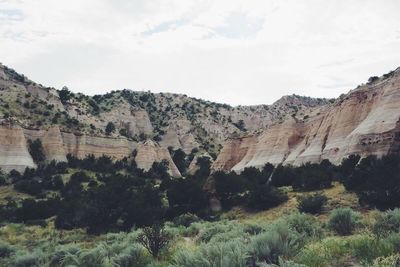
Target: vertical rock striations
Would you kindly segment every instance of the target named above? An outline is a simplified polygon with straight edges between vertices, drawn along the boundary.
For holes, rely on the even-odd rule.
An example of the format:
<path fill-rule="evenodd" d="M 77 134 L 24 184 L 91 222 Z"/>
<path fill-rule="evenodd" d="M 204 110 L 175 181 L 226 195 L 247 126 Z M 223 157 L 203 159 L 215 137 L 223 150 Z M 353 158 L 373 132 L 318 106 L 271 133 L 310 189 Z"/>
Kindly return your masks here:
<path fill-rule="evenodd" d="M 165 160 L 168 164 L 169 170 L 170 175 L 174 177 L 180 177 L 181 175 L 178 169 L 174 163 L 167 148 L 160 146 L 154 142 L 149 140 L 145 142 L 138 145 L 137 152 L 135 159 L 137 167 L 147 171 L 152 167 L 153 162 L 161 162 Z"/>
<path fill-rule="evenodd" d="M 2 125 L 0 128 L 0 168 L 4 171 L 8 172 L 14 169 L 19 171 L 23 171 L 27 167 L 36 167 L 28 150 L 27 142 L 22 128 L 18 126 L 12 126 Z"/>
<path fill-rule="evenodd" d="M 381 156 L 386 154 L 399 152 L 400 143 L 400 70 L 398 69 L 388 77 L 384 77 L 373 83 L 361 86 L 341 98 L 312 117 L 301 120 L 294 118 L 289 118 L 280 123 L 276 123 L 270 126 L 260 134 L 238 139 L 228 140 L 224 146 L 213 166 L 214 170 L 231 170 L 240 171 L 249 166 L 261 167 L 268 162 L 275 164 L 287 164 L 300 165 L 307 162 L 319 162 L 325 158 L 338 165 L 342 159 L 352 154 L 358 154 L 362 156 L 372 155 Z"/>

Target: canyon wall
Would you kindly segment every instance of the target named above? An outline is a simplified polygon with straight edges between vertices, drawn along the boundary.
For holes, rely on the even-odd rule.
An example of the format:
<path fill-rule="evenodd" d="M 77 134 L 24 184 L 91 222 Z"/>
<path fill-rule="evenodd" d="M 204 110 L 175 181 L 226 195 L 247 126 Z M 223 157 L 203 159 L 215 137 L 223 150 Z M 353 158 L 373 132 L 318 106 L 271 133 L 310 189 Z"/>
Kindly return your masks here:
<path fill-rule="evenodd" d="M 24 129 L 16 125 L 2 123 L 4 124 L 0 126 L 0 167 L 3 171 L 8 172 L 14 169 L 23 173 L 26 167 L 35 168 L 36 166 L 28 150 L 28 144 L 29 140 L 33 140 L 40 139 L 42 143 L 47 162 L 54 160 L 61 162 L 67 160 L 66 155 L 70 154 L 82 159 L 87 155 L 92 154 L 97 157 L 106 155 L 116 160 L 126 157 L 131 157 L 134 149 L 138 151 L 135 159 L 138 167 L 148 171 L 154 162 L 158 162 L 165 160 L 168 162 L 170 174 L 175 177 L 181 176 L 170 155 L 167 149 L 154 144 L 149 146 L 149 142 L 141 143 L 130 141 L 125 138 L 105 137 L 92 136 L 84 134 L 61 132 L 58 126 L 54 126 L 46 130 Z"/>
<path fill-rule="evenodd" d="M 262 167 L 267 163 L 300 165 L 307 162 L 318 162 L 326 158 L 336 165 L 349 155 L 354 154 L 379 156 L 400 151 L 400 69 L 370 80 L 367 84 L 360 86 L 337 99 L 322 99 L 292 95 L 283 97 L 271 105 L 242 106 L 234 107 L 170 93 L 133 92 L 129 90 L 113 91 L 104 95 L 89 96 L 64 89 L 64 96 L 60 98 L 60 91 L 37 84 L 0 63 L 0 168 L 6 171 L 14 169 L 22 171 L 27 167 L 36 167 L 28 151 L 28 140 L 41 139 L 47 160 L 65 161 L 67 153 L 82 158 L 91 153 L 97 157 L 104 154 L 116 159 L 131 156 L 135 149 L 137 166 L 148 171 L 154 162 L 167 160 L 172 176 L 181 176 L 172 160 L 168 148 L 181 149 L 188 154 L 207 154 L 218 157 L 213 164 L 213 170 L 231 170 L 240 171 L 249 166 Z M 114 126 L 111 131 L 106 129 L 109 124 Z"/>
<path fill-rule="evenodd" d="M 0 127 L 0 166 L 2 170 L 8 172 L 14 169 L 19 171 L 23 171 L 27 167 L 36 167 L 28 150 L 27 142 L 22 128 L 17 126 L 5 125 Z"/>
<path fill-rule="evenodd" d="M 221 152 L 213 165 L 213 170 L 233 170 L 239 172 L 247 167 L 256 167 L 260 168 L 267 163 L 300 165 L 307 162 L 319 162 L 326 158 L 337 165 L 346 157 L 352 154 L 358 154 L 362 156 L 375 155 L 379 157 L 386 154 L 400 151 L 400 69 L 392 73 L 390 77 L 382 78 L 375 82 L 360 86 L 338 99 L 332 104 L 313 116 L 304 120 L 298 120 L 294 117 L 287 119 L 282 122 L 273 124 L 259 134 L 240 138 L 231 139 L 226 141 Z"/>

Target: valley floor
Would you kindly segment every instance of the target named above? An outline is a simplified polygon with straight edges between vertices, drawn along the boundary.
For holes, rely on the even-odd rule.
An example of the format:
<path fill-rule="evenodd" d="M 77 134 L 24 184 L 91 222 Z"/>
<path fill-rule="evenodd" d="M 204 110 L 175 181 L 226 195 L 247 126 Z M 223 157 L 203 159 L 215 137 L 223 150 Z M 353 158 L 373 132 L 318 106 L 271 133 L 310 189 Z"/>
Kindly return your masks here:
<path fill-rule="evenodd" d="M 259 266 L 369 266 L 400 266 L 400 238 L 399 229 L 389 229 L 383 218 L 389 214 L 373 210 L 362 209 L 358 204 L 357 195 L 347 192 L 341 184 L 334 182 L 333 187 L 323 190 L 328 199 L 322 213 L 314 216 L 297 213 L 297 197 L 305 193 L 293 192 L 290 187 L 283 188 L 288 192 L 289 200 L 281 205 L 266 211 L 252 213 L 240 208 L 235 208 L 221 215 L 219 220 L 210 222 L 189 218 L 166 223 L 165 227 L 170 239 L 168 247 L 164 249 L 158 258 L 154 259 L 146 249 L 136 241 L 143 230 L 134 228 L 130 232 L 112 233 L 97 235 L 89 235 L 83 230 L 55 230 L 52 218 L 47 221 L 47 225 L 39 226 L 19 224 L 5 224 L 0 229 L 0 266 L 15 266 L 19 267 L 36 266 L 178 266 L 206 266 L 230 267 Z M 351 232 L 346 235 L 340 234 L 335 227 L 331 228 L 332 215 L 336 208 L 352 208 L 357 219 Z M 0 187 L 1 197 L 7 197 L 12 189 L 8 187 Z M 400 224 L 400 210 L 391 211 L 397 220 L 390 222 Z M 391 232 L 383 234 L 387 230 Z"/>

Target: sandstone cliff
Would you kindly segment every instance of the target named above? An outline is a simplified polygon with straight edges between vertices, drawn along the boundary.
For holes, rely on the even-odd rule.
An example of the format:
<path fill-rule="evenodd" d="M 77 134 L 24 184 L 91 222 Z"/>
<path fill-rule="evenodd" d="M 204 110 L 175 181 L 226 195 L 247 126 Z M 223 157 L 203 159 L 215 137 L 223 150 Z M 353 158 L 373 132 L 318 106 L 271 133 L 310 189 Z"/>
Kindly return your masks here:
<path fill-rule="evenodd" d="M 240 171 L 249 166 L 261 167 L 268 162 L 274 164 L 287 164 L 300 165 L 307 162 L 318 162 L 324 159 L 328 159 L 335 164 L 339 164 L 342 159 L 352 154 L 358 154 L 362 156 L 373 155 L 381 156 L 391 152 L 399 152 L 400 142 L 400 69 L 397 70 L 367 84 L 360 86 L 338 99 L 331 105 L 320 108 L 318 113 L 300 120 L 295 117 L 286 119 L 282 122 L 273 124 L 259 134 L 228 140 L 224 145 L 222 150 L 213 166 L 214 170 L 229 170 Z"/>
<path fill-rule="evenodd" d="M 143 157 L 139 157 L 140 165 L 147 169 L 154 161 L 171 158 L 167 148 L 180 149 L 189 154 L 193 151 L 208 153 L 214 157 L 218 154 L 224 141 L 230 137 L 254 133 L 266 128 L 271 124 L 290 116 L 295 112 L 302 116 L 317 108 L 329 104 L 329 100 L 295 96 L 284 97 L 272 105 L 264 105 L 241 107 L 234 107 L 193 98 L 182 95 L 165 93 L 155 94 L 148 92 L 136 92 L 128 90 L 113 91 L 104 95 L 87 96 L 80 93 L 73 93 L 66 88 L 58 90 L 37 84 L 26 77 L 7 67 L 0 64 L 0 117 L 8 127 L 0 126 L 3 132 L 0 168 L 7 170 L 15 167 L 20 170 L 35 166 L 26 149 L 27 140 L 41 139 L 43 144 L 47 160 L 65 161 L 67 153 L 80 157 L 92 154 L 96 156 L 107 155 L 117 159 L 131 155 L 133 150 L 139 148 L 139 144 L 151 140 L 155 144 L 149 149 L 145 146 Z M 115 125 L 115 131 L 108 133 L 104 132 L 108 123 Z M 9 131 L 5 131 L 6 127 L 18 129 L 18 138 Z M 171 172 L 177 175 L 176 167 L 171 164 Z M 18 139 L 9 142 L 13 137 Z"/>
<path fill-rule="evenodd" d="M 148 171 L 152 166 L 153 162 L 159 162 L 166 161 L 168 164 L 170 176 L 171 175 L 174 177 L 180 177 L 181 175 L 178 169 L 174 163 L 169 152 L 167 148 L 162 147 L 150 140 L 138 145 L 137 152 L 135 159 L 136 163 L 138 167 L 146 171 Z"/>
<path fill-rule="evenodd" d="M 27 140 L 41 139 L 47 160 L 65 161 L 67 153 L 81 158 L 89 154 L 100 156 L 104 154 L 116 159 L 131 156 L 134 149 L 138 151 L 137 160 L 140 168 L 149 169 L 154 161 L 167 160 L 172 174 L 180 176 L 167 148 L 180 149 L 187 153 L 209 154 L 214 158 L 219 155 L 212 168 L 239 171 L 248 166 L 262 167 L 267 162 L 299 165 L 306 162 L 316 162 L 327 159 L 336 164 L 349 154 L 378 155 L 399 151 L 400 78 L 399 69 L 361 86 L 336 100 L 318 99 L 293 95 L 283 97 L 271 105 L 243 106 L 233 107 L 176 94 L 127 91 L 113 91 L 104 95 L 87 96 L 80 93 L 73 93 L 66 88 L 58 90 L 37 84 L 11 69 L 0 64 L 0 118 L 3 122 L 0 126 L 0 168 L 8 171 L 14 168 L 21 170 L 35 165 L 27 149 Z M 116 127 L 114 131 L 106 132 L 106 126 L 111 123 Z"/>
<path fill-rule="evenodd" d="M 181 176 L 170 155 L 167 149 L 159 146 L 150 141 L 140 144 L 130 141 L 125 138 L 105 137 L 92 136 L 84 134 L 80 135 L 66 132 L 61 132 L 58 126 L 51 127 L 47 130 L 24 129 L 19 126 L 4 123 L 0 127 L 0 166 L 2 170 L 8 172 L 14 169 L 23 173 L 26 167 L 35 168 L 36 166 L 28 150 L 28 140 L 41 140 L 47 161 L 55 160 L 61 162 L 67 160 L 65 155 L 70 154 L 80 158 L 84 157 L 91 154 L 97 157 L 104 155 L 109 156 L 114 159 L 121 159 L 125 157 L 131 157 L 134 149 L 137 149 L 137 155 L 135 159 L 138 167 L 148 171 L 154 162 L 160 162 L 164 160 L 168 162 L 170 176 L 179 177 Z"/>
<path fill-rule="evenodd" d="M 5 126 L 0 128 L 0 165 L 2 169 L 7 172 L 11 171 L 13 169 L 20 171 L 24 170 L 27 167 L 34 167 L 36 166 L 32 159 L 32 158 L 28 151 L 26 139 L 22 128 L 17 126 Z"/>

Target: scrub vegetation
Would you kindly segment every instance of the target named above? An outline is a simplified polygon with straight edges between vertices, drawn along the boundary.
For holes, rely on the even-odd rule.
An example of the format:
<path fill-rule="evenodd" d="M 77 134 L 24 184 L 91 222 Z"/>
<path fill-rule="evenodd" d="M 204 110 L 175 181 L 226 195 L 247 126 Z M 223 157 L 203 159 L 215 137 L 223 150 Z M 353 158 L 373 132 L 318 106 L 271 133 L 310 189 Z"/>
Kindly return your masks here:
<path fill-rule="evenodd" d="M 324 160 L 321 164 L 308 164 L 298 167 L 265 165 L 263 169 L 249 168 L 239 174 L 222 172 L 210 173 L 210 160 L 206 157 L 201 159 L 196 173 L 180 178 L 171 178 L 168 174 L 168 167 L 162 163 L 157 163 L 147 172 L 137 168 L 134 160 L 125 159 L 114 161 L 105 156 L 98 158 L 91 156 L 81 159 L 69 156 L 66 163 L 39 163 L 38 169 L 26 169 L 24 173 L 13 171 L 8 174 L 2 173 L 0 226 L 0 266 L 193 266 L 218 267 L 294 266 L 400 266 L 400 212 L 395 191 L 400 183 L 397 178 L 400 161 L 398 156 L 390 155 L 379 159 L 372 157 L 361 159 L 357 156 L 351 156 L 337 167 Z M 180 168 L 186 169 L 187 156 L 177 153 L 176 161 L 180 160 Z M 210 209 L 209 199 L 218 199 L 222 210 Z M 32 153 L 40 153 L 40 143 L 32 147 Z M 212 183 L 214 190 L 205 189 Z"/>

